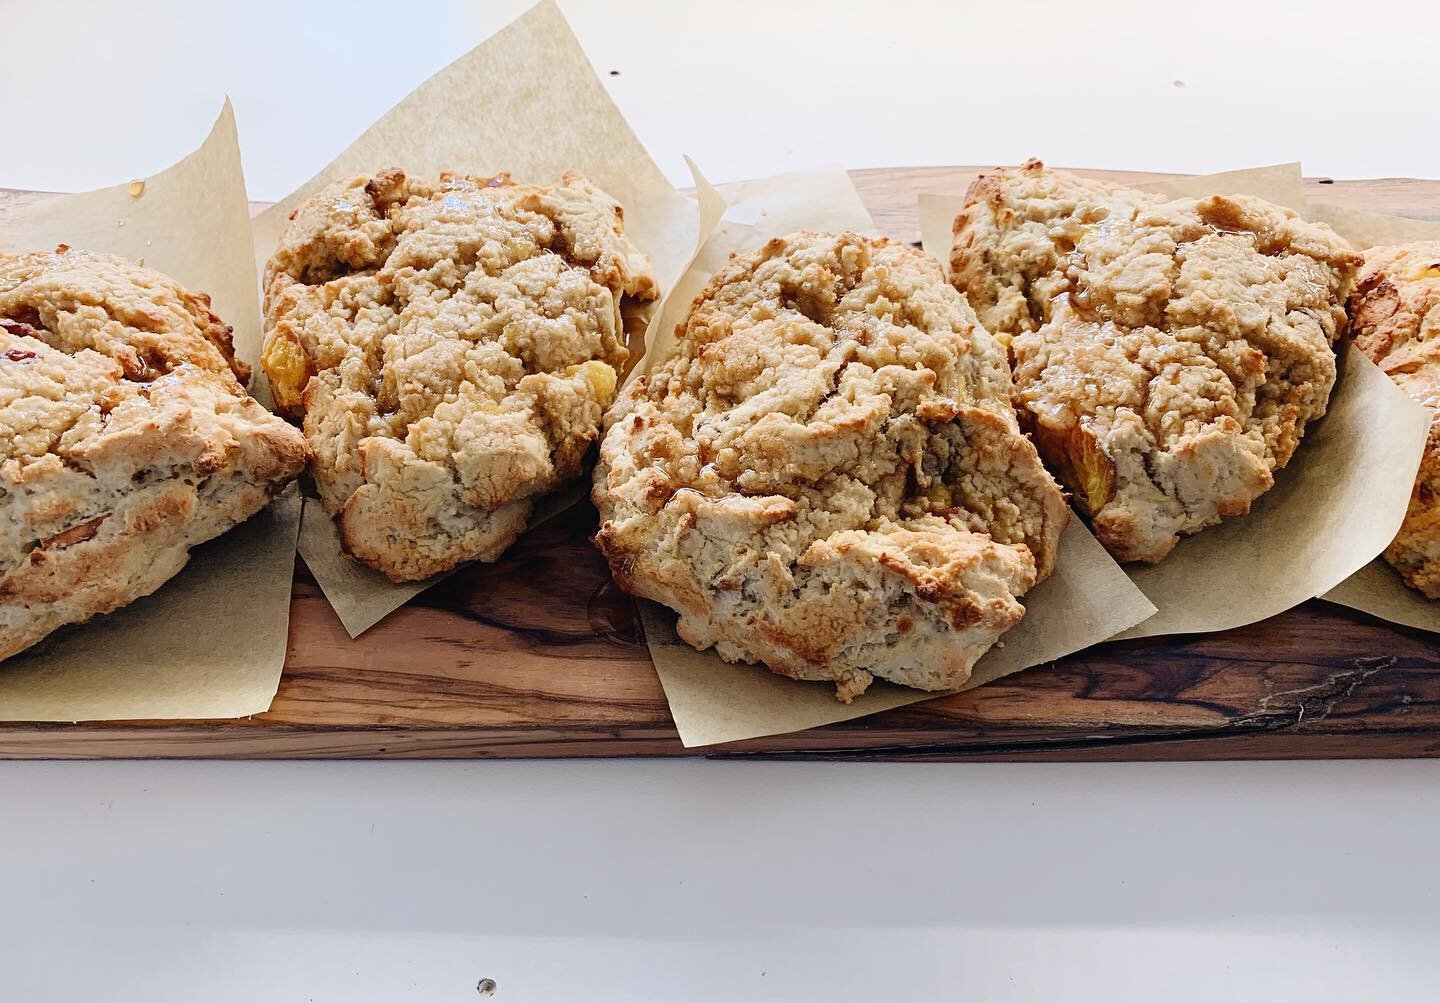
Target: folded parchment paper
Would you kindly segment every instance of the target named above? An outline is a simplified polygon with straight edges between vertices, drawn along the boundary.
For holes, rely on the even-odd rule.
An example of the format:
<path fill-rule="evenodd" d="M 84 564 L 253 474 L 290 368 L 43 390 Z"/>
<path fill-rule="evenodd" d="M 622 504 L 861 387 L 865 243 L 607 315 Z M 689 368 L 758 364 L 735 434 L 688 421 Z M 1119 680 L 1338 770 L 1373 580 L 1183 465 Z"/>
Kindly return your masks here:
<path fill-rule="evenodd" d="M 1267 618 L 1331 589 L 1364 566 L 1389 543 L 1402 520 L 1428 428 L 1429 416 L 1356 350 L 1346 352 L 1325 419 L 1310 426 L 1289 466 L 1276 474 L 1276 485 L 1256 502 L 1247 516 L 1232 518 L 1185 539 L 1159 565 L 1127 567 L 1133 581 L 1158 606 L 1158 614 L 1117 635 L 1123 638 L 1229 629 Z M 1286 165 L 1164 181 L 1140 187 L 1179 197 L 1197 197 L 1214 193 L 1255 195 L 1300 211 L 1305 208 L 1299 165 Z M 926 251 L 948 263 L 953 218 L 964 198 L 921 196 L 920 207 Z"/>
<path fill-rule="evenodd" d="M 697 207 L 669 184 L 613 103 L 556 5 L 547 0 L 416 88 L 311 180 L 254 219 L 256 266 L 262 271 L 292 210 L 328 183 L 353 175 L 396 166 L 418 176 L 435 176 L 446 170 L 486 175 L 507 171 L 521 181 L 551 182 L 572 168 L 584 174 L 624 205 L 626 233 L 649 256 L 663 291 L 669 290 L 696 247 Z M 307 499 L 299 550 L 352 638 L 439 579 L 396 585 L 382 575 L 351 562 L 339 552 L 338 533 L 315 499 Z M 538 502 L 535 520 L 556 511 L 554 500 Z"/>
<path fill-rule="evenodd" d="M 1382 558 L 1377 558 L 1321 597 L 1326 600 L 1348 606 L 1392 622 L 1440 633 L 1440 601 L 1429 600 L 1420 592 L 1407 586 L 1397 572 Z M 1358 248 L 1440 239 L 1440 222 L 1402 218 L 1320 203 L 1311 203 L 1307 212 L 1308 217 L 1326 222 Z"/>
<path fill-rule="evenodd" d="M 647 642 L 683 744 L 692 747 L 785 733 L 857 718 L 939 695 L 878 683 L 849 706 L 836 701 L 832 684 L 791 681 L 762 667 L 728 664 L 712 651 L 700 653 L 675 637 L 673 611 L 643 600 L 640 604 Z M 799 229 L 874 232 L 874 223 L 844 171 L 796 173 L 714 189 L 696 174 L 702 207 L 715 207 L 719 197 L 727 202 L 722 218 L 662 307 L 649 336 L 651 349 L 637 371 L 664 360 L 675 350 L 674 329 L 710 276 L 734 252 L 750 249 Z M 1055 573 L 1023 598 L 1027 614 L 978 664 L 966 689 L 1082 649 L 1150 616 L 1154 608 L 1077 519 L 1065 531 Z"/>
<path fill-rule="evenodd" d="M 299 507 L 298 494 L 293 488 L 262 513 L 218 539 L 195 549 L 185 570 L 151 596 L 111 614 L 60 631 L 27 652 L 0 663 L 0 720 L 51 721 L 237 717 L 265 711 L 275 693 L 284 662 Z M 121 255 L 170 274 L 191 290 L 210 293 L 217 314 L 234 327 L 237 354 L 254 364 L 259 351 L 260 321 L 248 206 L 233 115 L 228 102 L 202 147 L 169 169 L 150 178 L 89 193 L 55 197 L 21 207 L 0 225 L 0 247 L 13 251 L 53 248 L 58 243 Z"/>

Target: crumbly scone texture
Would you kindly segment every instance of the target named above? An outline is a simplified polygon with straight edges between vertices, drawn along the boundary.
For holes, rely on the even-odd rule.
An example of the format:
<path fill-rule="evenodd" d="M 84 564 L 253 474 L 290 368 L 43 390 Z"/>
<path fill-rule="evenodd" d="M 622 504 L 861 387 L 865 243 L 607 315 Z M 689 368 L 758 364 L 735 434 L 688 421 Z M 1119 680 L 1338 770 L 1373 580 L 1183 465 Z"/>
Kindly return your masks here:
<path fill-rule="evenodd" d="M 390 170 L 332 184 L 297 209 L 266 269 L 266 335 L 262 362 L 281 412 L 300 419 L 313 453 L 312 474 L 327 513 L 337 519 L 344 548 L 352 557 L 400 581 L 424 579 L 469 560 L 495 560 L 522 531 L 534 499 L 578 475 L 627 356 L 621 309 L 623 297 L 652 301 L 659 293 L 648 261 L 624 235 L 622 207 L 583 177 L 568 173 L 557 187 L 513 183 L 505 175 L 484 179 L 450 174 L 429 182 Z"/>
<path fill-rule="evenodd" d="M 736 257 L 714 275 L 677 330 L 677 354 L 628 384 L 608 414 L 593 494 L 602 521 L 596 540 L 622 588 L 677 609 L 679 636 L 730 661 L 763 662 L 776 672 L 799 679 L 832 680 L 847 703 L 876 677 L 927 690 L 951 689 L 967 680 L 974 662 L 1025 613 L 1017 598 L 1050 572 L 1068 512 L 1062 493 L 1017 425 L 1004 350 L 983 328 L 936 263 L 911 247 L 852 234 L 798 233 Z"/>
<path fill-rule="evenodd" d="M 1329 228 L 1257 198 L 1217 196 L 1175 199 L 1081 178 L 1029 161 L 1017 170 L 1000 169 L 977 179 L 955 224 L 949 273 L 988 329 L 1010 345 L 1019 414 L 1045 459 L 1090 518 L 1097 537 L 1120 561 L 1158 562 L 1186 535 L 1247 512 L 1293 455 L 1309 422 L 1323 415 L 1337 374 L 1333 344 L 1346 328 L 1345 306 L 1361 259 Z"/>
<path fill-rule="evenodd" d="M 1440 598 L 1440 240 L 1370 248 L 1364 252 L 1365 262 L 1349 308 L 1355 343 L 1403 390 L 1435 413 L 1406 517 L 1397 536 L 1384 555 L 1408 583 L 1432 599 Z"/>
<path fill-rule="evenodd" d="M 304 469 L 305 445 L 299 432 L 252 399 L 238 380 L 248 371 L 234 358 L 229 329 L 211 313 L 207 296 L 190 294 L 168 277 L 114 257 L 62 249 L 56 252 L 0 256 L 0 659 L 14 655 L 59 627 L 109 612 L 155 590 L 184 567 L 190 548 L 222 533 L 255 513 Z"/>

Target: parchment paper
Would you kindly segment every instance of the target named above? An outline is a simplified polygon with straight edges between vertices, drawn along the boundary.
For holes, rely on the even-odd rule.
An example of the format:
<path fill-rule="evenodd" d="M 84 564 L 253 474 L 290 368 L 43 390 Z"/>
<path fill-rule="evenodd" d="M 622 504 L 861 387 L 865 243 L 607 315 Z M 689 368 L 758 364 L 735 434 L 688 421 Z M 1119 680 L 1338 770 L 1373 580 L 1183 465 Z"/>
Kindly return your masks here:
<path fill-rule="evenodd" d="M 1308 218 L 1325 222 L 1358 249 L 1384 245 L 1394 245 L 1422 241 L 1440 240 L 1440 221 L 1422 220 L 1366 211 L 1327 203 L 1309 202 L 1305 213 Z"/>
<path fill-rule="evenodd" d="M 1303 186 L 1303 173 L 1299 161 L 1281 164 L 1211 174 L 1172 178 L 1136 185 L 1141 190 L 1182 198 L 1200 198 L 1213 194 L 1239 194 L 1255 196 L 1302 213 L 1307 209 Z"/>
<path fill-rule="evenodd" d="M 1320 596 L 1324 600 L 1359 610 L 1388 621 L 1433 632 L 1440 632 L 1440 602 L 1427 599 L 1424 594 L 1408 586 L 1391 565 L 1382 558 L 1376 558 L 1337 586 Z"/>
<path fill-rule="evenodd" d="M 640 604 L 647 642 L 683 744 L 692 747 L 797 731 L 856 718 L 940 695 L 878 683 L 848 706 L 835 700 L 833 684 L 801 682 L 781 677 L 762 667 L 727 664 L 713 652 L 697 652 L 674 635 L 675 613 L 643 600 Z M 758 247 L 768 239 L 798 230 L 874 232 L 874 223 L 845 171 L 823 171 L 792 174 L 713 189 L 697 172 L 696 185 L 703 205 L 715 206 L 717 196 L 726 199 L 724 215 L 666 301 L 650 333 L 651 352 L 637 369 L 647 369 L 674 353 L 674 326 L 684 317 L 699 290 L 732 253 Z M 1054 575 L 1022 598 L 1027 614 L 977 665 L 966 689 L 1085 648 L 1153 614 L 1154 608 L 1076 518 L 1066 528 Z"/>
<path fill-rule="evenodd" d="M 1397 572 L 1382 558 L 1376 558 L 1355 574 L 1322 596 L 1326 600 L 1351 607 L 1392 622 L 1440 633 L 1440 601 L 1429 600 L 1420 592 L 1407 586 Z M 1358 248 L 1440 239 L 1440 222 L 1410 219 L 1320 203 L 1311 203 L 1307 215 L 1326 222 Z"/>
<path fill-rule="evenodd" d="M 72 247 L 121 255 L 171 275 L 192 291 L 209 293 L 215 313 L 234 328 L 235 353 L 253 365 L 261 347 L 261 321 L 257 278 L 251 267 L 250 212 L 244 182 L 233 110 L 228 98 L 208 136 L 197 150 L 163 172 L 140 181 L 140 195 L 130 195 L 133 181 L 90 192 L 59 196 L 24 207 L 5 225 L 4 238 L 10 249 L 43 250 L 64 242 Z"/>
<path fill-rule="evenodd" d="M 0 720 L 50 721 L 237 717 L 265 711 L 273 698 L 283 666 L 300 502 L 293 488 L 266 510 L 223 537 L 195 549 L 185 570 L 156 593 L 114 613 L 60 631 L 27 652 L 0 663 Z M 228 101 L 201 148 L 164 172 L 145 179 L 137 197 L 130 183 L 24 206 L 6 220 L 0 244 L 10 250 L 46 249 L 62 242 L 78 248 L 115 253 L 167 272 L 191 290 L 209 292 L 218 315 L 234 326 L 237 353 L 252 364 L 258 356 L 260 324 L 248 206 L 233 115 Z"/>
<path fill-rule="evenodd" d="M 1289 466 L 1276 474 L 1276 485 L 1256 502 L 1247 516 L 1231 518 L 1184 540 L 1157 566 L 1129 566 L 1130 577 L 1160 610 L 1154 617 L 1117 635 L 1122 638 L 1230 629 L 1269 617 L 1334 588 L 1384 549 L 1401 523 L 1428 429 L 1429 414 L 1405 395 L 1358 351 L 1348 351 L 1325 418 L 1310 426 Z M 1252 194 L 1301 211 L 1305 206 L 1298 163 L 1167 181 L 1139 187 L 1180 197 L 1198 197 L 1209 194 Z M 964 198 L 921 196 L 920 207 L 926 250 L 948 263 L 952 220 Z"/>
<path fill-rule="evenodd" d="M 546 1 L 429 79 L 378 120 L 314 178 L 255 218 L 255 271 L 262 271 L 292 210 L 327 183 L 352 175 L 398 166 L 417 176 L 435 176 L 446 170 L 487 175 L 507 171 L 521 181 L 554 182 L 567 170 L 579 170 L 624 205 L 626 233 L 650 258 L 663 291 L 669 290 L 697 247 L 697 206 L 670 185 L 613 103 L 556 5 Z M 338 551 L 338 534 L 316 500 L 307 497 L 299 550 L 351 636 L 359 634 L 440 578 L 396 585 L 382 575 L 351 562 Z M 553 502 L 537 504 L 536 518 L 556 512 Z"/>

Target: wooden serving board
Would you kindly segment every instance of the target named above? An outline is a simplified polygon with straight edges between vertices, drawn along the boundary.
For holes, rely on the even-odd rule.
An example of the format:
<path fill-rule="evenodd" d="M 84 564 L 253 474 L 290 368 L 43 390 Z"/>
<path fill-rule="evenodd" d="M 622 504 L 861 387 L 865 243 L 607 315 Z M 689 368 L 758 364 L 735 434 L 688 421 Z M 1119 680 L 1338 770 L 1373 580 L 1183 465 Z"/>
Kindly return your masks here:
<path fill-rule="evenodd" d="M 524 537 L 497 564 L 472 566 L 437 585 L 354 641 L 349 638 L 301 561 L 297 566 L 285 672 L 271 710 L 250 720 L 57 724 L 0 723 L 0 757 L 363 758 L 684 755 L 639 631 L 632 601 L 617 590 L 588 538 L 595 528 L 595 512 L 585 503 Z M 1318 600 L 1267 621 L 1221 634 L 1179 636 L 1107 644 L 974 690 L 807 732 L 700 750 L 705 755 L 868 759 L 1143 760 L 1440 756 L 1440 637 L 1392 625 Z M 866 170 L 852 175 L 881 228 L 901 240 L 919 241 L 914 196 L 923 191 L 962 191 L 978 170 L 958 167 Z M 1403 179 L 1344 182 L 1309 179 L 1309 198 L 1402 215 L 1440 218 L 1440 182 Z M 34 195 L 0 191 L 0 230 L 6 212 Z M 1160 176 L 1119 172 L 1081 172 L 1135 183 Z"/>

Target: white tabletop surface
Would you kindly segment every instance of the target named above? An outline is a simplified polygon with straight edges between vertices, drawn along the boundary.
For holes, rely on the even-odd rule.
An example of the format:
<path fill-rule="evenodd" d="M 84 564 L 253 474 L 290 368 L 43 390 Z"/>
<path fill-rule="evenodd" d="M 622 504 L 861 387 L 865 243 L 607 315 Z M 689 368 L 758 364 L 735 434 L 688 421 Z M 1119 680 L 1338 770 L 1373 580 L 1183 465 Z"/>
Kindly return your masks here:
<path fill-rule="evenodd" d="M 479 980 L 494 979 L 496 1000 L 1434 1000 L 1439 972 L 1440 763 L 1144 765 L 835 765 L 601 761 L 597 762 L 257 764 L 194 763 L 0 764 L 0 1000 L 476 1001 Z M 1302 15 L 1254 0 L 1177 4 L 1096 0 L 1050 8 L 1036 0 L 1003 3 L 565 2 L 563 6 L 623 111 L 677 183 L 689 152 L 717 182 L 808 166 L 1010 162 L 1035 153 L 1056 164 L 1201 172 L 1302 158 L 1309 174 L 1440 176 L 1433 80 L 1434 3 L 1391 3 L 1362 17 L 1354 4 L 1316 2 Z M 154 172 L 196 145 L 226 93 L 235 101 L 253 198 L 274 198 L 304 180 L 408 89 L 524 9 L 525 1 L 392 4 L 100 2 L 3 0 L 0 84 L 6 96 L 0 186 L 79 190 Z"/>

